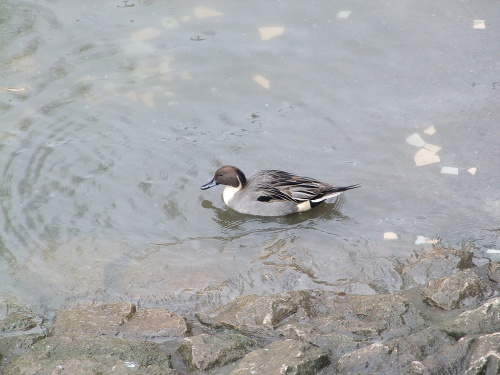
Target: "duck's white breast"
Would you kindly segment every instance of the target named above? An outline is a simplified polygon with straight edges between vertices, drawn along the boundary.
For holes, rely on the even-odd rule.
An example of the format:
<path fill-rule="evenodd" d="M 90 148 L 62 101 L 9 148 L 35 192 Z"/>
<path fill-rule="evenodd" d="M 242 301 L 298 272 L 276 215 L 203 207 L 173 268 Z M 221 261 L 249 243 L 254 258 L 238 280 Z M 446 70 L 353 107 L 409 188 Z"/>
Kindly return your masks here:
<path fill-rule="evenodd" d="M 223 191 L 223 199 L 226 205 L 228 205 L 229 202 L 233 197 L 240 189 L 238 186 L 237 188 L 230 186 L 226 186 L 224 190 Z"/>

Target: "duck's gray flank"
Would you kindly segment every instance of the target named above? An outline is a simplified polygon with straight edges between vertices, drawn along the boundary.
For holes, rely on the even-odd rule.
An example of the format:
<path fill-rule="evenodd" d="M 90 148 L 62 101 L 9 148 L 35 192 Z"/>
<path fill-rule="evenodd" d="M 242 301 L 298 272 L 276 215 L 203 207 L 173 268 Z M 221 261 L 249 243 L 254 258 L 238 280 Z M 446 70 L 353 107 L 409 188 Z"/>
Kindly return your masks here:
<path fill-rule="evenodd" d="M 233 166 L 227 165 L 216 170 L 213 180 L 202 186 L 203 190 L 221 184 L 226 186 L 223 192 L 223 199 L 227 206 L 241 213 L 263 216 L 281 216 L 309 210 L 326 200 L 334 197 L 345 191 L 360 187 L 360 184 L 338 187 L 313 179 L 278 170 L 264 170 L 256 172 L 247 178 L 241 170 Z"/>

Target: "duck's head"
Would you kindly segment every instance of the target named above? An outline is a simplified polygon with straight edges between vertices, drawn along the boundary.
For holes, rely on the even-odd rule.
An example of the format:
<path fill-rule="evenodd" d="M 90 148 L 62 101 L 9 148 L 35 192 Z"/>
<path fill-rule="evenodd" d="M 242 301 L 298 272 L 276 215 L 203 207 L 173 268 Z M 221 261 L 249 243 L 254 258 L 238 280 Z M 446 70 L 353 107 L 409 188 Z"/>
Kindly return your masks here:
<path fill-rule="evenodd" d="M 241 170 L 233 166 L 228 165 L 220 167 L 216 172 L 213 179 L 209 182 L 201 187 L 202 191 L 220 184 L 223 185 L 231 186 L 235 188 L 242 188 L 246 183 L 246 178 L 244 174 Z"/>

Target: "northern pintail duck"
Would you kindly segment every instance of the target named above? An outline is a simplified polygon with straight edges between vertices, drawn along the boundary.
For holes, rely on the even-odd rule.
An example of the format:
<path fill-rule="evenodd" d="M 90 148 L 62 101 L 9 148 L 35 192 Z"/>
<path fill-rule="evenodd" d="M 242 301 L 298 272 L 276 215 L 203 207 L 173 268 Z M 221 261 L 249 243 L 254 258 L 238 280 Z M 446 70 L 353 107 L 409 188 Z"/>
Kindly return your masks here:
<path fill-rule="evenodd" d="M 227 165 L 217 169 L 212 180 L 200 188 L 204 190 L 220 184 L 226 186 L 223 192 L 223 200 L 227 206 L 241 213 L 262 216 L 282 216 L 298 212 L 303 212 L 315 207 L 327 199 L 332 198 L 347 190 L 360 187 L 359 184 L 341 187 L 336 187 L 311 178 L 295 175 L 287 172 L 276 170 L 264 170 L 256 172 L 247 178 L 241 170 L 233 166 Z"/>

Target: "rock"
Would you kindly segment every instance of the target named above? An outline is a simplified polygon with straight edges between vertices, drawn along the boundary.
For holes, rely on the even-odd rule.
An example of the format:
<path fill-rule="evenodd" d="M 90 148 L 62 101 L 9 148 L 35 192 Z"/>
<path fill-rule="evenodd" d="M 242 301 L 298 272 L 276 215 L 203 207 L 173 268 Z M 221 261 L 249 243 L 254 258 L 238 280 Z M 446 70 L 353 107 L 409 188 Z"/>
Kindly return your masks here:
<path fill-rule="evenodd" d="M 54 324 L 50 329 L 50 335 L 63 334 L 85 334 L 114 336 L 137 339 L 153 339 L 157 342 L 169 340 L 176 337 L 180 337 L 189 332 L 189 326 L 184 318 L 167 310 L 158 308 L 152 309 L 143 309 L 136 311 L 135 305 L 128 303 L 97 303 L 81 305 L 71 308 L 58 310 Z"/>
<path fill-rule="evenodd" d="M 291 292 L 269 296 L 265 296 L 249 295 L 236 298 L 234 301 L 220 308 L 215 309 L 206 314 L 197 314 L 196 316 L 200 322 L 214 328 L 226 328 L 236 330 L 245 333 L 257 333 L 271 329 L 273 329 L 284 320 L 290 316 L 296 313 L 301 305 L 307 305 L 308 294 L 305 292 Z"/>
<path fill-rule="evenodd" d="M 488 276 L 490 280 L 496 282 L 496 283 L 500 283 L 500 262 L 490 262 L 488 265 Z"/>
<path fill-rule="evenodd" d="M 121 332 L 124 337 L 129 338 L 153 340 L 157 343 L 175 338 L 182 337 L 191 330 L 184 317 L 173 313 L 165 309 L 157 308 L 151 309 L 140 309 L 125 323 Z"/>
<path fill-rule="evenodd" d="M 123 339 L 106 337 L 94 337 L 82 335 L 78 336 L 68 336 L 58 335 L 37 342 L 28 353 L 14 359 L 4 371 L 4 375 L 93 375 L 98 374 L 102 375 L 121 374 L 148 375 L 172 375 L 178 373 L 171 369 L 170 356 L 160 351 L 155 343 L 128 341 Z"/>
<path fill-rule="evenodd" d="M 0 321 L 0 374 L 3 366 L 7 364 L 8 360 L 12 357 L 20 355 L 26 352 L 32 345 L 46 337 L 46 329 L 44 325 L 44 319 L 39 315 L 34 313 L 28 308 L 17 303 L 9 304 L 5 310 L 9 311 Z"/>
<path fill-rule="evenodd" d="M 190 370 L 207 371 L 216 367 L 220 367 L 238 360 L 250 351 L 258 347 L 258 345 L 256 341 L 240 334 L 229 334 L 212 335 L 204 334 L 185 338 L 178 350 L 187 366 Z"/>
<path fill-rule="evenodd" d="M 466 311 L 462 313 L 457 317 L 446 321 L 439 325 L 442 330 L 451 336 L 457 338 L 461 338 L 467 335 L 484 334 L 488 334 L 498 332 L 500 331 L 500 297 L 488 299 L 483 305 L 475 309 Z"/>
<path fill-rule="evenodd" d="M 475 337 L 466 337 L 461 339 L 453 345 L 436 354 L 430 356 L 421 361 L 414 361 L 404 373 L 408 375 L 440 375 L 447 374 L 451 375 L 464 373 L 464 369 L 468 354 L 475 340 Z"/>
<path fill-rule="evenodd" d="M 127 303 L 110 302 L 106 303 L 95 303 L 78 305 L 73 307 L 57 310 L 54 323 L 49 330 L 49 335 L 75 333 L 101 335 L 111 335 L 116 336 L 126 322 L 135 314 L 136 310 L 135 304 Z"/>
<path fill-rule="evenodd" d="M 491 295 L 492 291 L 488 284 L 484 283 L 473 270 L 469 269 L 454 274 L 450 276 L 432 280 L 429 281 L 424 292 L 423 301 L 430 305 L 438 307 L 445 310 L 476 306 L 478 302 Z"/>
<path fill-rule="evenodd" d="M 231 375 L 254 375 L 258 374 L 267 375 L 279 375 L 283 374 L 298 375 L 306 375 L 315 374 L 329 363 L 328 355 L 316 346 L 295 340 L 288 339 L 286 340 L 273 342 L 262 349 L 254 350 L 245 356 L 231 373 Z"/>
<path fill-rule="evenodd" d="M 406 373 L 413 375 L 430 375 L 453 374 L 476 375 L 495 375 L 500 373 L 500 333 L 484 335 L 473 335 L 462 338 L 454 345 L 445 349 L 441 352 L 428 357 L 421 362 L 417 361 L 413 363 Z"/>
<path fill-rule="evenodd" d="M 446 334 L 432 328 L 428 328 L 406 337 L 396 338 L 383 342 L 375 343 L 347 354 L 341 357 L 337 364 L 337 372 L 341 374 L 371 374 L 398 375 L 403 373 L 410 365 L 413 361 L 422 360 L 428 356 L 440 351 L 444 348 L 452 345 L 456 342 Z"/>
<path fill-rule="evenodd" d="M 406 289 L 416 286 L 426 284 L 428 280 L 450 275 L 462 269 L 466 269 L 475 266 L 472 260 L 474 254 L 471 250 L 462 249 L 458 250 L 445 248 L 436 248 L 431 251 L 423 253 L 417 261 L 409 264 L 402 269 L 401 274 Z"/>
<path fill-rule="evenodd" d="M 469 358 L 465 375 L 493 375 L 500 374 L 500 332 L 495 332 L 497 333 L 480 336 L 473 344 Z"/>

